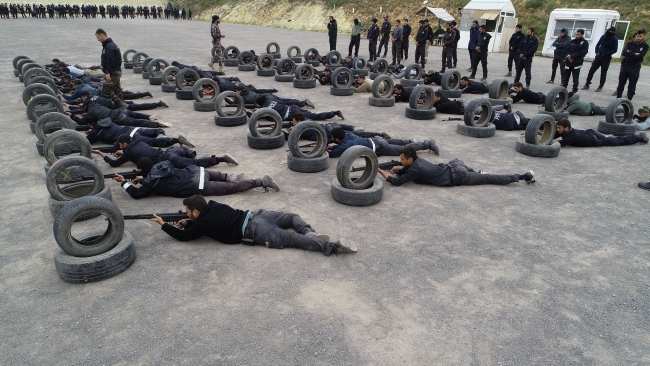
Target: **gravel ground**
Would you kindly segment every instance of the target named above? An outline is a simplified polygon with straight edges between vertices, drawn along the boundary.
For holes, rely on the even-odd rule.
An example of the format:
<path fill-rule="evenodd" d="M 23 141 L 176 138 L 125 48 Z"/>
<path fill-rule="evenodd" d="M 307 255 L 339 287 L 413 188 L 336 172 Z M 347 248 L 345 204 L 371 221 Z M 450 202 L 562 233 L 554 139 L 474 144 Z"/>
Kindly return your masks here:
<path fill-rule="evenodd" d="M 400 187 L 386 186 L 382 202 L 370 208 L 355 208 L 334 203 L 329 192 L 337 161 L 325 173 L 301 174 L 287 170 L 285 148 L 258 152 L 246 146 L 246 127 L 223 128 L 213 125 L 213 113 L 194 112 L 191 102 L 178 100 L 126 69 L 122 84 L 128 90 L 149 90 L 171 108 L 155 111 L 174 124 L 167 135 L 186 134 L 196 142 L 198 153 L 232 153 L 241 166 L 217 166 L 225 173 L 243 171 L 252 178 L 271 173 L 283 191 L 264 193 L 259 189 L 216 199 L 237 208 L 279 210 L 298 213 L 319 231 L 353 240 L 359 248 L 358 254 L 325 257 L 320 253 L 220 244 L 206 238 L 188 244 L 174 241 L 151 222 L 126 222 L 136 241 L 138 259 L 125 273 L 98 283 L 75 285 L 62 282 L 54 269 L 53 254 L 58 247 L 53 239 L 43 169 L 44 159 L 36 153 L 21 97 L 23 86 L 12 74 L 11 59 L 23 53 L 44 64 L 54 57 L 84 65 L 98 64 L 102 46 L 93 38 L 96 27 L 105 28 L 121 49 L 134 48 L 154 56 L 204 67 L 209 60 L 209 23 L 199 22 L 124 20 L 36 20 L 0 21 L 0 119 L 3 149 L 0 191 L 5 208 L 0 214 L 0 345 L 0 364 L 162 364 L 323 365 L 470 364 L 474 365 L 569 364 L 650 364 L 648 226 L 648 192 L 637 189 L 636 182 L 649 180 L 648 146 L 639 145 L 616 148 L 564 148 L 556 159 L 531 158 L 513 150 L 520 132 L 499 132 L 491 139 L 474 139 L 455 133 L 455 124 L 441 114 L 433 121 L 406 120 L 403 103 L 391 108 L 369 107 L 366 95 L 331 97 L 327 86 L 305 91 L 229 67 L 227 72 L 259 87 L 277 87 L 281 96 L 312 99 L 317 111 L 342 109 L 348 123 L 400 137 L 438 140 L 442 155 L 422 154 L 423 159 L 442 163 L 458 157 L 474 168 L 496 173 L 522 173 L 532 168 L 539 176 L 536 184 L 442 188 L 410 184 Z M 223 24 L 224 44 L 263 51 L 269 41 L 279 42 L 284 55 L 288 46 L 327 48 L 326 34 Z M 134 201 L 114 182 L 109 181 L 115 203 L 125 213 L 169 212 L 183 208 L 180 199 L 157 197 Z M 547 92 L 551 59 L 535 58 L 533 90 Z M 583 98 L 604 106 L 610 101 L 619 66 L 613 64 L 604 93 L 584 92 Z M 489 54 L 490 80 L 505 73 L 506 54 Z M 595 128 L 600 117 L 571 117 L 576 128 Z M 638 109 L 650 89 L 647 78 L 640 81 L 635 105 Z M 440 68 L 440 49 L 432 47 L 429 67 Z M 529 117 L 536 113 L 538 105 L 515 105 Z M 468 68 L 467 52 L 460 51 L 459 70 Z M 114 170 L 99 162 L 105 172 L 130 170 L 130 165 Z M 363 42 L 361 55 L 367 56 L 367 44 Z"/>

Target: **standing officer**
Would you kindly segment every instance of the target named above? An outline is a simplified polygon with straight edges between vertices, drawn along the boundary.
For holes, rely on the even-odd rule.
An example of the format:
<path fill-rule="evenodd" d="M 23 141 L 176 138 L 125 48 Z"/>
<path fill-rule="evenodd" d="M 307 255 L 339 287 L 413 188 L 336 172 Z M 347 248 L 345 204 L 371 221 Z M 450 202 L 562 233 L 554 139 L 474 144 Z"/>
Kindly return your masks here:
<path fill-rule="evenodd" d="M 426 60 L 425 59 L 425 54 L 426 44 L 429 37 L 428 30 L 425 26 L 425 21 L 420 19 L 418 31 L 415 40 L 416 44 L 415 59 L 415 63 L 420 62 L 422 69 L 424 69 Z"/>
<path fill-rule="evenodd" d="M 515 63 L 515 67 L 517 66 L 519 57 L 518 49 L 520 44 L 524 37 L 522 32 L 522 28 L 521 24 L 517 24 L 515 28 L 515 33 L 513 33 L 509 41 L 509 54 L 507 64 L 509 70 L 505 77 L 509 77 L 512 76 L 512 70 L 513 60 Z"/>
<path fill-rule="evenodd" d="M 616 92 L 617 98 L 621 98 L 623 92 L 627 81 L 629 78 L 629 83 L 627 95 L 627 99 L 631 100 L 635 94 L 636 85 L 640 74 L 641 64 L 648 50 L 648 44 L 644 40 L 646 32 L 643 28 L 635 33 L 633 40 L 627 44 L 623 52 L 624 58 L 622 62 L 619 77 L 619 83 Z"/>
<path fill-rule="evenodd" d="M 362 25 L 362 24 L 358 18 L 354 18 L 353 23 L 354 21 L 354 25 L 352 27 L 349 48 L 348 56 L 351 56 L 353 47 L 355 47 L 354 58 L 358 57 L 358 53 L 360 44 L 360 29 Z"/>
<path fill-rule="evenodd" d="M 530 88 L 531 78 L 531 70 L 532 62 L 533 58 L 538 46 L 538 38 L 534 34 L 534 28 L 528 28 L 527 33 L 527 37 L 523 39 L 520 43 L 518 51 L 519 57 L 516 70 L 516 74 L 514 82 L 519 82 L 521 77 L 522 72 L 525 68 L 526 74 L 526 88 Z"/>
<path fill-rule="evenodd" d="M 560 32 L 560 36 L 553 42 L 552 47 L 555 47 L 553 63 L 552 64 L 552 73 L 551 78 L 546 84 L 553 84 L 554 82 L 557 68 L 559 64 L 560 70 L 560 80 L 563 80 L 564 76 L 565 68 L 565 64 L 568 48 L 571 40 L 567 33 L 567 28 L 562 28 Z"/>
<path fill-rule="evenodd" d="M 334 17 L 333 16 L 329 16 L 329 22 L 327 26 L 328 30 L 328 34 L 330 47 L 330 51 L 332 51 L 336 50 L 337 33 L 338 33 L 337 23 Z"/>
<path fill-rule="evenodd" d="M 573 75 L 573 88 L 572 90 L 575 94 L 578 90 L 580 70 L 584 61 L 584 58 L 588 52 L 589 48 L 589 44 L 583 37 L 584 33 L 584 29 L 578 29 L 574 39 L 569 42 L 568 55 L 566 59 L 564 78 L 562 84 L 565 88 L 568 86 L 569 78 Z"/>
<path fill-rule="evenodd" d="M 453 48 L 453 68 L 457 68 L 457 46 L 461 36 L 460 34 L 460 30 L 456 28 L 457 24 L 455 20 L 451 22 L 453 31 L 455 32 L 455 36 Z"/>
<path fill-rule="evenodd" d="M 219 15 L 213 15 L 212 18 L 211 33 L 214 56 L 211 61 L 207 65 L 212 69 L 214 69 L 214 64 L 218 63 L 219 67 L 219 71 L 226 73 L 223 66 L 223 58 L 221 44 L 221 39 L 226 37 L 221 32 L 219 27 L 220 19 Z"/>
<path fill-rule="evenodd" d="M 402 38 L 402 42 L 401 44 L 403 56 L 402 57 L 403 60 L 408 60 L 409 39 L 412 29 L 410 25 L 408 23 L 408 19 L 404 17 L 402 28 L 403 35 Z"/>
<path fill-rule="evenodd" d="M 401 59 L 402 55 L 401 44 L 403 35 L 403 31 L 400 25 L 400 21 L 398 18 L 395 22 L 395 27 L 392 32 L 391 38 L 392 44 L 392 65 L 397 65 L 401 64 Z"/>
<path fill-rule="evenodd" d="M 468 46 L 468 49 L 471 63 L 474 58 L 474 55 L 476 51 L 475 49 L 476 47 L 479 34 L 479 26 L 478 21 L 474 20 L 471 27 L 469 31 L 470 33 L 470 38 Z M 470 68 L 466 71 L 472 71 L 471 65 Z"/>
<path fill-rule="evenodd" d="M 103 29 L 100 28 L 96 30 L 95 35 L 98 41 L 102 43 L 103 51 L 102 49 L 101 62 L 102 70 L 105 74 L 105 78 L 103 82 L 102 93 L 106 98 L 110 99 L 120 108 L 126 109 L 128 106 L 123 100 L 122 90 L 120 80 L 122 73 L 121 69 L 122 57 L 121 53 L 118 47 L 107 34 Z"/>
<path fill-rule="evenodd" d="M 385 58 L 388 50 L 388 42 L 390 38 L 391 25 L 390 24 L 388 15 L 384 15 L 384 21 L 381 28 L 381 38 L 378 51 L 376 56 L 377 56 L 381 53 L 382 47 L 382 46 L 385 47 L 384 50 L 383 58 Z"/>
<path fill-rule="evenodd" d="M 486 82 L 488 73 L 487 64 L 488 48 L 491 36 L 488 32 L 487 34 L 485 25 L 481 25 L 479 28 L 479 36 L 477 41 L 476 52 L 472 61 L 472 71 L 470 79 L 474 79 L 478 66 L 479 60 L 482 66 L 483 72 L 483 78 L 480 80 Z"/>
<path fill-rule="evenodd" d="M 582 90 L 588 90 L 592 79 L 599 66 L 601 69 L 600 82 L 598 88 L 594 91 L 601 92 L 607 77 L 607 72 L 611 61 L 612 55 L 618 51 L 618 38 L 615 36 L 616 28 L 611 26 L 604 35 L 600 39 L 597 44 L 595 49 L 596 55 L 588 73 L 586 82 Z"/>
<path fill-rule="evenodd" d="M 440 73 L 444 73 L 447 67 L 452 69 L 453 49 L 453 44 L 455 37 L 455 33 L 451 24 L 452 23 L 447 23 L 446 27 L 446 31 L 443 36 L 442 41 L 442 68 Z"/>
<path fill-rule="evenodd" d="M 372 18 L 372 24 L 368 30 L 369 50 L 370 56 L 368 61 L 373 62 L 377 59 L 377 42 L 380 34 L 380 30 L 377 24 L 377 18 Z"/>

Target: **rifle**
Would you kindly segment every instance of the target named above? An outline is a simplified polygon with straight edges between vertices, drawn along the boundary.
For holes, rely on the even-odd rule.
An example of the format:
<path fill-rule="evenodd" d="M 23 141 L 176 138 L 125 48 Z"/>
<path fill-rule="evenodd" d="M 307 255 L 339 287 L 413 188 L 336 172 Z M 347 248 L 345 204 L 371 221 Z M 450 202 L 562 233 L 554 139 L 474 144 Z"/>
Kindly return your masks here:
<path fill-rule="evenodd" d="M 401 165 L 400 161 L 395 160 L 391 160 L 391 161 L 378 164 L 378 168 L 382 169 L 383 170 L 389 170 L 394 167 L 397 166 L 401 166 Z M 352 167 L 351 172 L 363 171 L 367 168 L 365 167 Z"/>
<path fill-rule="evenodd" d="M 110 179 L 115 178 L 116 174 L 118 174 L 122 176 L 126 179 L 132 180 L 133 179 L 139 174 L 137 170 L 131 170 L 133 171 L 124 172 L 109 174 L 105 174 L 102 176 L 106 179 Z M 94 176 L 83 176 L 82 175 L 81 180 L 85 181 L 90 180 L 94 180 Z"/>
<path fill-rule="evenodd" d="M 449 117 L 444 121 L 459 121 L 463 119 L 459 117 Z"/>
<path fill-rule="evenodd" d="M 96 150 L 100 151 L 104 153 L 113 153 L 121 149 L 118 148 L 120 147 L 114 146 L 103 146 L 101 147 L 92 147 L 93 150 Z M 75 148 L 70 150 L 72 154 L 73 153 L 80 153 L 81 151 L 81 149 Z"/>
<path fill-rule="evenodd" d="M 83 132 L 84 131 L 90 130 L 92 128 L 88 125 L 83 125 L 83 124 L 81 125 L 75 125 L 75 131 Z M 62 129 L 61 127 L 49 127 L 48 129 L 52 132 L 58 131 Z"/>
<path fill-rule="evenodd" d="M 163 222 L 170 223 L 176 224 L 180 220 L 188 218 L 186 213 L 180 210 L 176 213 L 157 213 L 156 215 L 162 218 Z M 149 219 L 153 218 L 153 214 L 143 214 L 139 215 L 123 215 L 124 220 L 132 220 Z"/>
<path fill-rule="evenodd" d="M 310 144 L 299 145 L 298 148 L 300 149 L 304 148 L 315 147 L 316 143 L 308 143 Z M 286 150 L 287 152 L 290 150 Z"/>
<path fill-rule="evenodd" d="M 284 129 L 293 127 L 293 123 L 291 122 L 282 122 L 282 128 Z M 271 128 L 275 126 L 274 124 L 270 124 L 266 125 L 258 125 L 258 128 Z"/>

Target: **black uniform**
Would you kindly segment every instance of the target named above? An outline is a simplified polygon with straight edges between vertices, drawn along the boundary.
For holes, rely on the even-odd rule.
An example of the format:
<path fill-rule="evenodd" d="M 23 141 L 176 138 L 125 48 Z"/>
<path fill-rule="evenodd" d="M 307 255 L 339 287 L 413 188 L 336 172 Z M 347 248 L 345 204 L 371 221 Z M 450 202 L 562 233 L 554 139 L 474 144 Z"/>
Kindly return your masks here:
<path fill-rule="evenodd" d="M 555 48 L 554 53 L 554 57 L 552 65 L 552 72 L 550 81 L 553 82 L 555 78 L 556 74 L 556 70 L 559 65 L 560 69 L 560 80 L 564 80 L 565 64 L 566 58 L 570 41 L 572 40 L 568 37 L 566 28 L 562 28 L 566 36 L 559 36 L 552 44 Z"/>
<path fill-rule="evenodd" d="M 606 80 L 607 73 L 613 54 L 617 52 L 618 48 L 618 39 L 613 32 L 608 32 L 600 38 L 596 45 L 595 51 L 596 55 L 589 70 L 586 81 L 585 86 L 589 86 L 596 71 L 601 67 L 601 72 L 599 84 L 599 89 L 603 87 Z"/>
<path fill-rule="evenodd" d="M 332 19 L 328 24 L 327 26 L 328 30 L 328 34 L 330 47 L 330 51 L 332 51 L 336 50 L 337 33 L 338 33 L 337 23 L 335 19 Z"/>
<path fill-rule="evenodd" d="M 644 139 L 642 135 L 630 135 L 615 137 L 608 137 L 593 129 L 579 130 L 573 128 L 562 135 L 556 135 L 555 138 L 561 137 L 562 138 L 559 142 L 562 147 L 566 146 L 585 147 L 617 146 L 629 145 L 639 143 L 643 143 Z"/>
<path fill-rule="evenodd" d="M 512 66 L 514 60 L 515 62 L 515 66 L 517 65 L 519 57 L 519 53 L 518 52 L 520 43 L 524 37 L 523 33 L 520 31 L 513 33 L 509 41 L 509 54 L 508 58 L 507 65 L 509 72 L 512 72 Z"/>
<path fill-rule="evenodd" d="M 108 156 L 104 156 L 103 160 L 113 167 L 118 167 L 129 161 L 136 163 L 141 158 L 146 157 L 150 159 L 155 163 L 165 160 L 172 162 L 173 166 L 178 169 L 184 168 L 190 165 L 195 165 L 205 167 L 213 166 L 218 164 L 216 156 L 197 159 L 195 151 L 182 147 L 173 147 L 163 150 L 159 148 L 155 148 L 150 145 L 153 141 L 149 140 L 156 140 L 157 146 L 163 145 L 170 146 L 174 144 L 174 139 L 169 138 L 151 139 L 136 137 L 123 151 L 122 155 L 117 159 L 113 159 Z"/>
<path fill-rule="evenodd" d="M 433 105 L 439 113 L 456 114 L 460 115 L 464 113 L 464 104 L 460 101 L 452 101 L 446 97 L 442 97 L 438 102 Z"/>
<path fill-rule="evenodd" d="M 545 104 L 546 95 L 540 92 L 536 92 L 529 90 L 531 89 L 524 88 L 523 91 L 512 96 L 513 104 L 523 100 L 525 103 L 536 104 Z"/>
<path fill-rule="evenodd" d="M 381 53 L 382 47 L 386 47 L 384 49 L 384 53 L 382 57 L 385 58 L 388 51 L 388 43 L 390 39 L 391 24 L 388 20 L 384 20 L 384 21 L 381 28 L 381 37 L 380 41 L 379 48 L 376 55 L 377 56 Z"/>
<path fill-rule="evenodd" d="M 399 94 L 394 94 L 394 96 L 395 102 L 409 102 L 411 95 L 415 87 L 403 87 L 403 91 L 398 95 Z"/>
<path fill-rule="evenodd" d="M 572 90 L 574 93 L 578 91 L 580 71 L 584 61 L 584 58 L 587 54 L 589 50 L 589 43 L 583 38 L 575 38 L 569 42 L 568 53 L 565 65 L 565 71 L 562 86 L 567 87 L 571 76 L 573 77 L 573 88 Z M 571 62 L 568 57 L 572 58 Z"/>
<path fill-rule="evenodd" d="M 103 73 L 109 75 L 111 80 L 104 80 L 102 90 L 102 94 L 113 101 L 118 101 L 123 100 L 123 98 L 120 80 L 122 73 L 121 69 L 122 55 L 117 45 L 113 42 L 111 38 L 108 38 L 102 43 L 103 49 L 101 57 L 101 64 Z"/>
<path fill-rule="evenodd" d="M 486 79 L 488 74 L 487 62 L 488 50 L 489 43 L 491 39 L 491 35 L 486 32 L 484 33 L 479 33 L 478 37 L 477 46 L 480 51 L 474 52 L 474 58 L 472 61 L 472 72 L 470 78 L 474 78 L 477 70 L 479 61 L 480 61 L 482 66 L 483 72 L 483 78 Z"/>
<path fill-rule="evenodd" d="M 483 84 L 483 83 L 471 80 L 469 80 L 468 86 L 464 87 L 461 86 L 462 93 L 481 94 L 488 93 L 489 91 L 488 87 Z"/>
<path fill-rule="evenodd" d="M 629 78 L 629 81 L 627 99 L 631 100 L 635 94 L 636 86 L 640 73 L 642 61 L 648 51 L 648 44 L 644 42 L 638 43 L 633 41 L 627 44 L 622 54 L 625 57 L 621 63 L 621 67 L 619 75 L 619 81 L 617 89 L 617 98 L 621 98 L 626 84 Z"/>
<path fill-rule="evenodd" d="M 456 68 L 457 66 L 457 46 L 459 41 L 461 37 L 460 30 L 459 31 L 456 27 L 452 30 L 455 32 L 455 36 L 453 48 L 453 66 L 451 67 Z"/>
<path fill-rule="evenodd" d="M 143 141 L 146 141 L 149 145 L 163 147 L 170 146 L 178 142 L 178 140 L 174 138 L 157 138 L 157 136 L 165 134 L 164 130 L 157 128 L 152 129 L 146 128 L 119 126 L 113 123 L 109 118 L 105 118 L 94 124 L 93 127 L 86 136 L 90 143 L 101 142 L 109 144 L 115 144 L 120 136 L 125 134 L 130 136 L 134 139 L 138 138 Z"/>
<path fill-rule="evenodd" d="M 426 43 L 429 37 L 428 28 L 424 26 L 418 28 L 415 40 L 416 44 L 415 59 L 415 63 L 419 63 L 424 70 L 426 60 L 425 59 L 425 53 Z"/>
<path fill-rule="evenodd" d="M 403 34 L 401 47 L 402 45 L 402 51 L 403 55 L 401 59 L 406 60 L 408 59 L 409 39 L 412 29 L 412 28 L 409 24 L 402 26 Z"/>
<path fill-rule="evenodd" d="M 525 70 L 526 74 L 526 87 L 529 87 L 531 82 L 531 69 L 533 58 L 537 49 L 539 41 L 537 37 L 535 35 L 522 39 L 520 43 L 518 51 L 519 57 L 517 61 L 516 74 L 514 81 L 519 83 L 522 71 Z M 524 59 L 520 58 L 522 54 L 526 58 Z"/>
<path fill-rule="evenodd" d="M 380 30 L 378 26 L 376 24 L 372 24 L 368 30 L 369 50 L 369 52 L 370 56 L 368 61 L 372 62 L 372 61 L 376 60 L 377 56 L 377 42 L 380 34 Z"/>
<path fill-rule="evenodd" d="M 399 170 L 396 177 L 389 176 L 387 181 L 393 185 L 398 186 L 411 181 L 420 184 L 443 186 L 478 185 L 488 184 L 505 185 L 519 181 L 519 175 L 492 175 L 479 173 L 468 167 L 463 162 L 458 159 L 454 159 L 446 164 L 442 163 L 438 164 L 434 164 L 420 157 L 416 157 L 411 166 Z"/>

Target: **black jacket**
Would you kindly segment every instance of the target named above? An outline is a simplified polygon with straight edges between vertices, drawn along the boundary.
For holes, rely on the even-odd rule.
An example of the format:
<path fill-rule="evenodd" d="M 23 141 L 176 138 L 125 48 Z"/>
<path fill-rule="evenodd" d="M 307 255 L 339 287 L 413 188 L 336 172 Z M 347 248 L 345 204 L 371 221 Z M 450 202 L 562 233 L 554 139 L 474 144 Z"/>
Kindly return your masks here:
<path fill-rule="evenodd" d="M 150 159 L 155 163 L 159 162 L 161 159 L 162 153 L 161 149 L 152 147 L 146 143 L 137 139 L 137 137 L 123 150 L 123 154 L 119 158 L 114 160 L 107 156 L 104 157 L 104 161 L 108 163 L 112 167 L 118 167 L 129 161 L 136 163 L 141 158 L 146 157 Z"/>
<path fill-rule="evenodd" d="M 396 177 L 388 176 L 387 181 L 395 186 L 400 186 L 405 183 L 412 181 L 419 184 L 426 184 L 440 186 L 449 186 L 451 183 L 451 170 L 448 164 L 441 163 L 439 164 L 434 164 L 420 157 L 416 157 L 411 166 L 399 170 Z"/>
<path fill-rule="evenodd" d="M 520 31 L 512 34 L 510 39 L 509 41 L 509 52 L 518 52 L 519 47 L 521 42 L 525 37 L 523 33 Z M 511 51 L 510 49 L 511 47 L 512 49 Z"/>
<path fill-rule="evenodd" d="M 483 83 L 472 80 L 469 80 L 468 86 L 464 88 L 461 86 L 462 93 L 481 94 L 488 93 L 489 91 L 488 87 L 483 84 Z"/>
<path fill-rule="evenodd" d="M 464 112 L 464 107 L 462 101 L 453 101 L 445 97 L 441 97 L 438 103 L 435 103 L 434 106 L 439 113 L 456 114 L 461 116 Z"/>
<path fill-rule="evenodd" d="M 533 35 L 532 37 L 525 37 L 521 40 L 518 51 L 519 55 L 523 54 L 527 60 L 531 60 L 534 56 L 534 55 L 537 50 L 539 41 L 537 37 Z"/>
<path fill-rule="evenodd" d="M 372 24 L 368 30 L 368 39 L 375 41 L 377 40 L 380 34 L 380 30 L 378 26 L 375 23 L 373 26 Z"/>
<path fill-rule="evenodd" d="M 132 127 L 125 127 L 117 125 L 112 122 L 110 118 L 104 118 L 97 122 L 86 136 L 90 143 L 101 142 L 109 144 L 114 144 L 117 140 L 119 136 L 124 134 L 131 135 L 136 128 Z"/>
<path fill-rule="evenodd" d="M 563 36 L 565 37 L 559 37 L 554 41 L 552 45 L 555 46 L 554 57 L 563 59 L 566 58 L 566 55 L 568 51 L 570 41 L 571 41 L 570 37 L 567 35 Z"/>
<path fill-rule="evenodd" d="M 422 27 L 420 28 L 419 28 L 415 38 L 416 43 L 421 44 L 419 45 L 426 44 L 424 43 L 428 40 L 429 36 L 427 27 Z"/>
<path fill-rule="evenodd" d="M 171 162 L 166 160 L 155 164 L 152 168 L 150 172 L 143 180 L 140 187 L 135 186 L 129 182 L 125 182 L 121 185 L 131 197 L 135 199 L 139 199 L 151 195 L 181 197 L 187 197 L 199 193 L 200 174 L 206 174 L 204 169 L 197 166 L 191 165 L 183 169 L 176 169 Z"/>
<path fill-rule="evenodd" d="M 187 225 L 184 230 L 179 229 L 171 225 L 167 224 L 162 225 L 162 230 L 174 238 L 180 241 L 188 241 L 197 239 L 203 236 L 207 236 L 225 244 L 238 244 L 242 242 L 242 226 L 249 212 L 231 208 L 230 206 L 216 202 L 211 200 L 203 211 L 199 215 L 195 221 L 187 220 Z"/>
<path fill-rule="evenodd" d="M 494 124 L 497 130 L 502 130 L 509 131 L 516 130 L 525 129 L 526 125 L 521 123 L 517 125 L 517 121 L 513 113 L 508 113 L 497 111 L 493 111 L 490 120 L 491 123 Z"/>
<path fill-rule="evenodd" d="M 254 105 L 256 101 L 259 96 L 263 95 L 264 94 L 256 93 L 245 89 L 243 90 L 242 90 L 240 95 L 243 99 L 244 100 L 244 104 L 250 104 Z"/>
<path fill-rule="evenodd" d="M 579 130 L 573 128 L 562 135 L 556 134 L 555 138 L 561 137 L 562 138 L 559 142 L 562 147 L 566 146 L 587 147 L 591 147 L 595 146 L 598 140 L 595 135 L 588 130 Z"/>
<path fill-rule="evenodd" d="M 102 119 L 109 118 L 112 120 L 116 120 L 121 110 L 115 109 L 110 109 L 105 106 L 95 102 L 96 101 L 90 101 L 87 105 L 87 111 L 83 118 L 76 121 L 80 124 L 91 124 L 96 122 Z"/>
<path fill-rule="evenodd" d="M 338 31 L 337 24 L 336 20 L 334 18 L 333 20 L 329 22 L 327 26 L 328 30 L 328 36 L 336 36 Z"/>
<path fill-rule="evenodd" d="M 101 57 L 101 61 L 102 71 L 106 74 L 112 73 L 117 71 L 121 71 L 122 55 L 117 45 L 113 42 L 111 38 L 107 38 L 102 44 L 103 48 Z"/>
<path fill-rule="evenodd" d="M 490 41 L 492 36 L 488 33 L 487 32 L 483 33 L 479 33 L 477 43 L 477 47 L 479 47 L 482 53 L 483 52 L 487 52 L 489 44 Z"/>
<path fill-rule="evenodd" d="M 455 28 L 452 30 L 456 33 L 454 41 L 454 47 L 457 47 L 457 45 L 461 37 L 460 30 L 459 30 Z"/>
<path fill-rule="evenodd" d="M 402 41 L 407 42 L 408 42 L 410 34 L 411 34 L 412 28 L 411 26 L 407 24 L 402 27 L 403 31 Z"/>
<path fill-rule="evenodd" d="M 514 104 L 522 100 L 526 103 L 535 104 L 543 104 L 545 101 L 545 95 L 533 91 L 524 88 L 522 92 L 517 94 L 512 97 Z"/>
<path fill-rule="evenodd" d="M 629 65 L 640 66 L 645 56 L 648 51 L 648 44 L 645 42 L 637 43 L 633 41 L 628 43 L 623 51 L 622 55 L 624 58 L 621 64 Z M 636 55 L 637 52 L 641 55 Z"/>
<path fill-rule="evenodd" d="M 589 50 L 589 45 L 588 41 L 583 38 L 578 39 L 574 38 L 569 42 L 569 46 L 567 52 L 566 66 L 581 67 L 584 61 L 584 58 L 587 54 Z M 573 61 L 568 61 L 568 56 L 571 56 Z"/>
<path fill-rule="evenodd" d="M 412 91 L 414 90 L 414 87 L 403 87 L 403 92 L 399 95 L 395 94 L 394 96 L 395 102 L 406 102 L 408 103 L 410 99 Z"/>
<path fill-rule="evenodd" d="M 381 32 L 382 37 L 390 37 L 391 26 L 390 22 L 386 21 L 385 21 L 382 23 Z"/>
<path fill-rule="evenodd" d="M 278 112 L 280 116 L 284 121 L 285 117 L 285 116 L 289 118 L 291 117 L 286 115 L 288 114 L 289 108 L 290 107 L 285 104 L 272 100 L 267 100 L 262 106 L 262 108 L 270 108 Z"/>

